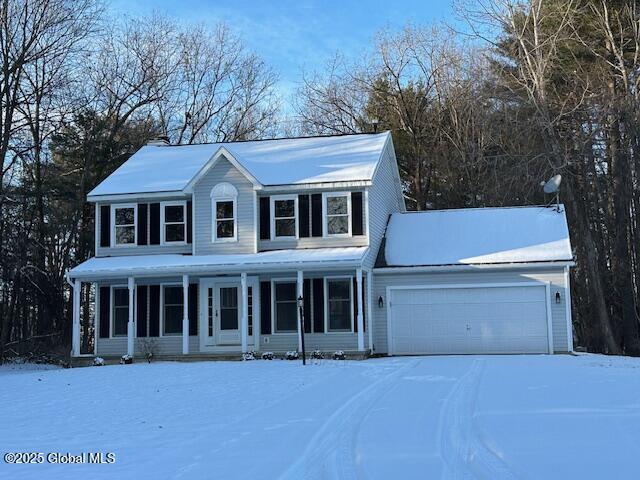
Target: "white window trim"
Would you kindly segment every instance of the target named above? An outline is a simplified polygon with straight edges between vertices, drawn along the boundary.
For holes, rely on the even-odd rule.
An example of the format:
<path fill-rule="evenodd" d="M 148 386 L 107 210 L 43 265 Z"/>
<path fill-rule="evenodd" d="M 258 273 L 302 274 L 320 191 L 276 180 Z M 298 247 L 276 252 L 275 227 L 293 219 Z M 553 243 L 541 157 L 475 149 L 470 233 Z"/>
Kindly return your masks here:
<path fill-rule="evenodd" d="M 165 306 L 164 295 L 165 287 L 178 287 L 183 288 L 182 283 L 160 283 L 160 326 L 159 337 L 182 337 L 183 333 L 174 333 L 166 334 L 164 333 L 165 325 Z M 183 298 L 183 309 L 184 307 L 184 296 Z"/>
<path fill-rule="evenodd" d="M 212 218 L 212 243 L 238 242 L 237 227 L 237 198 L 232 196 L 211 196 Z M 233 233 L 233 237 L 217 238 L 217 215 L 216 202 L 232 201 L 233 205 L 233 224 L 234 228 Z M 229 218 L 224 220 L 230 220 Z"/>
<path fill-rule="evenodd" d="M 323 229 L 323 238 L 346 238 L 352 236 L 352 216 L 351 195 L 351 191 L 345 192 L 323 192 L 322 197 L 322 207 Z M 331 197 L 347 197 L 347 211 L 348 229 L 347 233 L 337 234 L 329 234 L 328 229 L 327 200 Z"/>
<path fill-rule="evenodd" d="M 127 204 L 112 204 L 110 209 L 111 221 L 111 246 L 118 248 L 128 248 L 137 246 L 138 242 L 138 207 L 137 203 L 129 203 Z M 116 241 L 116 211 L 117 209 L 134 208 L 134 242 L 125 244 L 117 244 Z"/>
<path fill-rule="evenodd" d="M 276 294 L 275 285 L 278 283 L 297 283 L 297 278 L 293 277 L 288 277 L 284 278 L 271 279 L 271 335 L 296 335 L 298 330 L 298 326 L 296 326 L 296 329 L 292 331 L 282 331 L 278 332 L 276 328 L 277 324 L 276 313 Z"/>
<path fill-rule="evenodd" d="M 128 284 L 120 284 L 116 285 L 110 285 L 110 299 L 109 322 L 109 339 L 120 338 L 127 338 L 128 334 L 115 335 L 115 300 L 114 289 L 125 289 L 128 291 Z M 134 316 L 135 314 L 135 301 L 134 303 Z M 127 302 L 127 309 L 129 305 Z M 130 294 L 127 292 L 127 296 Z"/>
<path fill-rule="evenodd" d="M 185 245 L 187 242 L 187 202 L 183 200 L 181 201 L 168 201 L 160 202 L 160 223 L 161 245 Z M 184 237 L 183 241 L 166 241 L 165 214 L 165 208 L 169 206 L 183 206 L 183 217 L 184 221 L 183 223 Z M 178 224 L 181 222 L 169 222 L 169 224 Z"/>
<path fill-rule="evenodd" d="M 270 197 L 270 226 L 271 240 L 284 240 L 299 239 L 299 228 L 298 195 L 275 195 Z M 275 212 L 275 201 L 292 200 L 294 201 L 294 214 L 295 236 L 276 236 L 275 225 L 276 221 Z M 279 217 L 282 218 L 289 218 L 287 217 Z"/>
<path fill-rule="evenodd" d="M 334 276 L 324 277 L 324 334 L 337 334 L 354 333 L 354 306 L 353 277 L 343 275 L 341 276 Z M 350 330 L 329 330 L 329 308 L 328 285 L 329 280 L 349 280 L 350 298 L 350 312 L 351 326 Z"/>

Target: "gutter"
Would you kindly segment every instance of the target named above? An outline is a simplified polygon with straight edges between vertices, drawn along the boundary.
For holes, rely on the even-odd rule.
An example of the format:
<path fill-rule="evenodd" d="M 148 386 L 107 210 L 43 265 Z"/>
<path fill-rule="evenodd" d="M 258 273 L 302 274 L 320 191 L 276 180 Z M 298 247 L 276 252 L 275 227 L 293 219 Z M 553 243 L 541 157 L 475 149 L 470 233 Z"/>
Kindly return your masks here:
<path fill-rule="evenodd" d="M 196 274 L 213 276 L 231 273 L 252 272 L 269 272 L 323 270 L 336 270 L 358 268 L 362 266 L 362 259 L 326 262 L 300 262 L 265 264 L 223 265 L 178 265 L 170 267 L 143 267 L 127 269 L 113 269 L 89 270 L 77 273 L 73 278 L 85 280 L 94 280 L 132 277 L 153 277 L 190 274 Z"/>
<path fill-rule="evenodd" d="M 475 264 L 456 264 L 444 265 L 418 266 L 380 267 L 374 267 L 375 274 L 411 273 L 412 272 L 416 273 L 457 272 L 482 271 L 503 270 L 524 270 L 554 268 L 562 268 L 575 266 L 575 261 L 569 261 L 537 262 L 515 263 Z"/>

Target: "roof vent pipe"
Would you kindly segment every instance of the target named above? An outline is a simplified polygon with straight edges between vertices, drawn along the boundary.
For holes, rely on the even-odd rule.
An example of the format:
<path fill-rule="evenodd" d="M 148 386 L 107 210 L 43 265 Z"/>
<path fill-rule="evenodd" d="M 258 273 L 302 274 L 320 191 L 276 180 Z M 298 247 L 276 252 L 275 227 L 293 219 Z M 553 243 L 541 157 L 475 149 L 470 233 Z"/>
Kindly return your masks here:
<path fill-rule="evenodd" d="M 147 143 L 147 145 L 154 146 L 168 146 L 170 145 L 169 138 L 168 136 L 157 136 L 159 137 L 154 137 L 150 139 Z"/>

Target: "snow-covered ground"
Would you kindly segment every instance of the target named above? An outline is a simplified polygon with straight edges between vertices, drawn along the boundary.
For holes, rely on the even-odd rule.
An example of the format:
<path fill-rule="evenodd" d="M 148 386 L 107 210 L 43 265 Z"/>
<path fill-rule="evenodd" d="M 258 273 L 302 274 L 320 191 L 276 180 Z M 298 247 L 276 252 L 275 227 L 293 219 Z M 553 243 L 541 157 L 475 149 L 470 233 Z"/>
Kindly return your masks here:
<path fill-rule="evenodd" d="M 32 371 L 10 367 L 0 368 L 0 452 L 116 453 L 116 463 L 99 465 L 53 465 L 46 462 L 38 465 L 9 465 L 0 460 L 0 478 L 138 478 L 302 479 L 309 478 L 409 478 L 564 479 L 638 478 L 640 451 L 640 359 L 586 355 L 582 356 L 409 357 L 347 362 L 326 361 L 303 368 L 300 363 L 283 361 L 166 363 Z"/>

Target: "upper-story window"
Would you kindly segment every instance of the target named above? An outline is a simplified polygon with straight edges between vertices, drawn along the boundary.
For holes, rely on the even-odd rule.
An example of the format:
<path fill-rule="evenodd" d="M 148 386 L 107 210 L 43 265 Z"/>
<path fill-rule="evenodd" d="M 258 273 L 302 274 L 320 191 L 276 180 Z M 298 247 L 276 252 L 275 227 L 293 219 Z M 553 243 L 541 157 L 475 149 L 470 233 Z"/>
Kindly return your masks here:
<path fill-rule="evenodd" d="M 186 242 L 186 230 L 187 226 L 186 217 L 186 202 L 182 201 L 174 202 L 161 202 L 161 238 L 162 244 L 181 244 Z"/>
<path fill-rule="evenodd" d="M 324 236 L 330 237 L 337 236 L 351 236 L 351 196 L 350 192 L 339 192 L 337 193 L 323 193 L 323 230 Z"/>
<path fill-rule="evenodd" d="M 112 218 L 111 246 L 126 246 L 135 245 L 137 241 L 137 226 L 136 222 L 137 216 L 137 204 L 128 204 L 124 205 L 114 205 L 111 210 Z"/>
<path fill-rule="evenodd" d="M 272 234 L 272 239 L 298 238 L 298 197 L 295 195 L 280 195 L 271 197 L 272 226 L 271 230 Z"/>
<path fill-rule="evenodd" d="M 212 242 L 237 241 L 237 201 L 238 193 L 236 188 L 229 183 L 225 182 L 217 185 L 213 188 L 211 193 L 212 211 Z"/>

